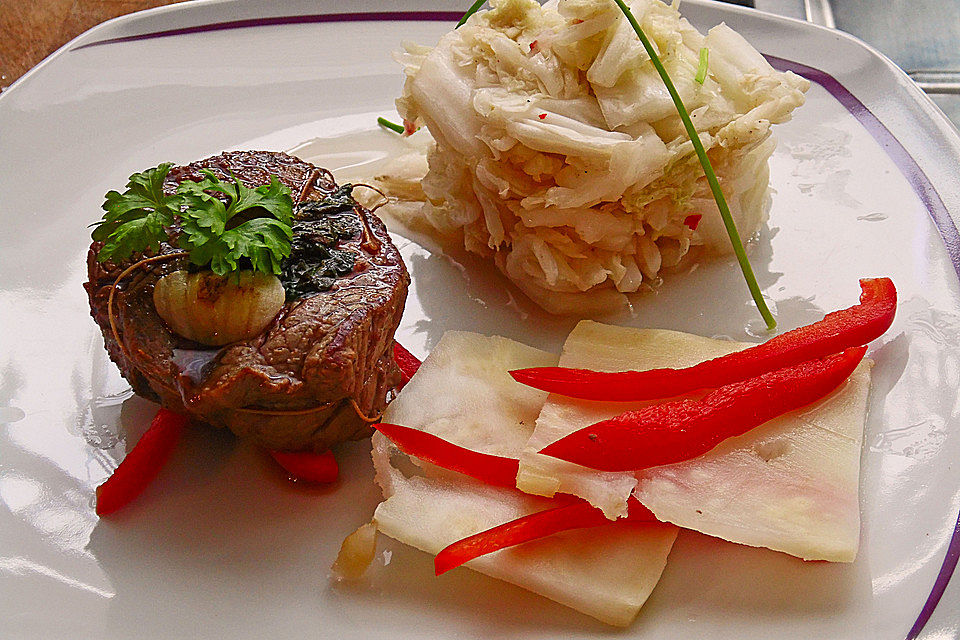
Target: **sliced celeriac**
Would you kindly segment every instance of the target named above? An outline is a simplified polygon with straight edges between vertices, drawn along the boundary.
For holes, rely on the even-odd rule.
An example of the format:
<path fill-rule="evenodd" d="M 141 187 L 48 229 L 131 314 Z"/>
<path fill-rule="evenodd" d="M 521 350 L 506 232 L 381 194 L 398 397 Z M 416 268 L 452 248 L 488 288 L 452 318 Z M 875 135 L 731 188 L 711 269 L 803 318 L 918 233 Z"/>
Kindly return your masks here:
<path fill-rule="evenodd" d="M 581 401 L 554 394 L 547 399 L 537 421 L 536 428 L 522 453 L 518 483 L 520 489 L 533 494 L 549 496 L 557 492 L 579 495 L 602 509 L 610 518 L 626 515 L 626 500 L 638 483 L 633 474 L 600 472 L 536 453 L 543 447 L 575 431 L 628 410 L 652 403 L 610 403 Z M 739 348 L 735 343 L 717 341 L 671 331 L 639 330 L 627 327 L 615 327 L 585 320 L 577 325 L 566 340 L 559 361 L 560 366 L 606 371 L 689 366 L 704 360 L 703 351 L 712 346 L 726 354 Z"/>
<path fill-rule="evenodd" d="M 455 444 L 493 455 L 516 456 L 528 439 L 547 393 L 516 383 L 508 373 L 511 369 L 534 366 L 554 366 L 558 360 L 556 355 L 498 336 L 490 337 L 468 332 L 450 331 L 445 334 L 421 365 L 413 379 L 388 406 L 383 415 L 383 421 L 427 431 Z"/>
<path fill-rule="evenodd" d="M 635 496 L 661 519 L 744 545 L 767 547 L 809 560 L 853 562 L 859 548 L 859 465 L 872 362 L 863 361 L 841 389 L 812 406 L 774 419 L 750 433 L 728 440 L 698 459 L 639 472 Z"/>
<path fill-rule="evenodd" d="M 502 550 L 470 561 L 466 566 L 489 576 L 512 583 L 549 598 L 612 625 L 625 626 L 632 621 L 658 581 L 677 533 L 676 527 L 662 524 L 621 523 L 614 526 L 570 531 Z M 479 483 L 421 477 L 397 479 L 394 483 L 395 493 L 378 507 L 375 517 L 380 531 L 391 537 L 434 555 L 451 543 L 503 523 L 548 507 L 549 501 L 513 491 L 486 486 Z"/>
<path fill-rule="evenodd" d="M 556 365 L 556 356 L 506 339 L 461 332 L 448 332 L 384 414 L 384 421 L 424 430 L 460 445 L 489 454 L 516 457 L 529 437 L 546 394 L 517 384 L 507 373 L 512 368 Z M 524 587 L 610 624 L 626 625 L 633 619 L 659 579 L 678 529 L 670 525 L 621 523 L 613 526 L 566 532 L 478 558 L 465 565 L 480 572 Z M 434 555 L 452 542 L 553 505 L 549 500 L 483 484 L 468 477 L 425 465 L 423 469 L 410 464 L 383 435 L 374 435 L 373 452 L 377 483 L 384 489 L 385 501 L 376 509 L 375 520 L 381 533 Z"/>
<path fill-rule="evenodd" d="M 689 461 L 654 468 L 636 473 L 600 473 L 536 453 L 545 445 L 590 424 L 650 403 L 604 403 L 549 396 L 530 440 L 522 455 L 518 483 L 521 489 L 546 496 L 559 490 L 583 497 L 612 517 L 623 514 L 631 492 L 661 520 L 742 544 L 766 547 L 808 559 L 853 561 L 859 542 L 859 461 L 870 380 L 870 361 L 864 361 L 841 388 L 817 403 L 768 422 L 742 436 L 728 440 L 705 455 Z M 561 366 L 612 371 L 688 366 L 748 346 L 669 331 L 615 327 L 584 320 L 569 335 L 559 362 Z"/>

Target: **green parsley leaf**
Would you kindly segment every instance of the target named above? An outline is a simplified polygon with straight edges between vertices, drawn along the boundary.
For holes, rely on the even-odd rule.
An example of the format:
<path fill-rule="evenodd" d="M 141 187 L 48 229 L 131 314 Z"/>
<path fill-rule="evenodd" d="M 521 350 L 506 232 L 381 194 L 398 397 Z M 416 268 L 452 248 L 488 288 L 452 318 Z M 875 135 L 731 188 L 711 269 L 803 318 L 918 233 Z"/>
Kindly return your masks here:
<path fill-rule="evenodd" d="M 93 240 L 105 242 L 96 259 L 102 262 L 109 260 L 122 261 L 134 254 L 143 252 L 148 249 L 157 250 L 161 242 L 167 239 L 166 227 L 172 226 L 181 206 L 182 196 L 177 194 L 169 196 L 163 193 L 163 183 L 172 165 L 163 163 L 157 167 L 131 175 L 125 192 L 109 191 L 102 206 L 106 212 L 101 220 L 96 223 L 92 236 Z"/>
<path fill-rule="evenodd" d="M 280 262 L 291 253 L 293 202 L 290 190 L 273 175 L 269 184 L 250 189 L 236 179 L 221 181 L 212 171 L 204 170 L 201 182 L 185 181 L 180 184 L 175 195 L 163 194 L 163 184 L 172 164 L 162 164 L 157 167 L 132 175 L 124 193 L 108 192 L 103 207 L 107 212 L 92 233 L 93 239 L 105 242 L 97 260 L 124 260 L 147 249 L 158 250 L 161 242 L 167 241 L 188 252 L 191 262 L 223 275 L 240 269 L 242 259 L 247 259 L 254 270 L 274 274 L 281 274 Z M 181 232 L 176 238 L 169 238 L 167 229 L 179 223 Z M 225 196 L 226 202 L 217 195 Z"/>
<path fill-rule="evenodd" d="M 200 182 L 184 181 L 177 190 L 184 199 L 184 207 L 180 214 L 182 232 L 179 238 L 179 247 L 189 252 L 191 262 L 201 266 L 208 265 L 216 274 L 223 275 L 240 268 L 240 259 L 247 258 L 254 270 L 279 275 L 281 261 L 290 254 L 293 234 L 291 227 L 293 202 L 290 189 L 272 175 L 270 184 L 250 189 L 244 185 L 234 176 L 232 182 L 222 181 L 210 171 L 204 170 L 205 179 Z M 264 211 L 272 216 L 243 216 L 238 214 L 255 210 Z M 216 197 L 217 192 L 227 197 L 229 204 Z"/>

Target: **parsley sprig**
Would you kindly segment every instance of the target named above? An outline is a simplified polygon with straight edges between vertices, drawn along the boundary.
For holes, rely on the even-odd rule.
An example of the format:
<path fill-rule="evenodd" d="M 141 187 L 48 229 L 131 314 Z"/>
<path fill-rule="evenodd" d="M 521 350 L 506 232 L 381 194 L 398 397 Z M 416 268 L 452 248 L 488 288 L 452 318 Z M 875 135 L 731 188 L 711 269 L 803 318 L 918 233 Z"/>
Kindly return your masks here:
<path fill-rule="evenodd" d="M 248 260 L 253 270 L 279 275 L 281 262 L 291 252 L 293 202 L 290 189 L 271 176 L 270 184 L 250 189 L 234 176 L 229 180 L 222 180 L 209 170 L 203 170 L 204 179 L 199 182 L 183 180 L 175 194 L 165 195 L 162 185 L 172 165 L 162 164 L 157 167 L 132 175 L 124 193 L 108 192 L 103 207 L 106 213 L 93 232 L 93 239 L 105 242 L 98 255 L 100 261 L 121 261 L 149 249 L 156 251 L 162 242 L 169 242 L 188 252 L 191 263 L 208 267 L 220 276 L 241 268 L 241 260 Z M 179 223 L 180 234 L 172 237 L 167 231 Z"/>
<path fill-rule="evenodd" d="M 109 260 L 120 261 L 134 254 L 150 250 L 157 251 L 161 242 L 167 240 L 166 228 L 172 226 L 180 211 L 182 195 L 164 195 L 163 182 L 172 165 L 163 163 L 157 167 L 130 176 L 126 191 L 122 194 L 114 190 L 107 193 L 102 207 L 106 212 L 102 220 L 98 221 L 92 234 L 93 240 L 105 242 L 97 257 L 101 262 Z"/>
<path fill-rule="evenodd" d="M 293 204 L 290 190 L 272 175 L 270 184 L 250 189 L 244 185 L 234 176 L 232 182 L 222 182 L 212 171 L 204 170 L 205 179 L 201 182 L 183 181 L 177 191 L 184 196 L 184 207 L 181 213 L 182 234 L 179 240 L 180 248 L 190 252 L 190 261 L 201 266 L 209 264 L 211 270 L 221 276 L 239 268 L 241 258 L 249 259 L 254 270 L 279 275 L 281 259 L 290 255 L 292 235 L 291 225 Z M 260 208 L 274 217 L 257 216 L 247 219 L 239 214 Z M 224 194 L 231 202 L 227 206 L 215 193 Z"/>

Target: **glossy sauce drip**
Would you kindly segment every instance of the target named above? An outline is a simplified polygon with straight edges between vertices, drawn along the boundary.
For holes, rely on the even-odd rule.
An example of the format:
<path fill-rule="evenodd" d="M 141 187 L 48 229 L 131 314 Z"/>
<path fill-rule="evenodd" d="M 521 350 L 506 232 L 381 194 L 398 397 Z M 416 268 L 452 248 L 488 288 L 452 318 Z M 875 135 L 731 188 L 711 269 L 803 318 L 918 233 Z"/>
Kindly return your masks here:
<path fill-rule="evenodd" d="M 179 377 L 182 383 L 188 382 L 192 385 L 200 385 L 209 371 L 214 360 L 219 353 L 220 349 L 180 349 L 174 348 L 171 360 L 180 371 Z"/>

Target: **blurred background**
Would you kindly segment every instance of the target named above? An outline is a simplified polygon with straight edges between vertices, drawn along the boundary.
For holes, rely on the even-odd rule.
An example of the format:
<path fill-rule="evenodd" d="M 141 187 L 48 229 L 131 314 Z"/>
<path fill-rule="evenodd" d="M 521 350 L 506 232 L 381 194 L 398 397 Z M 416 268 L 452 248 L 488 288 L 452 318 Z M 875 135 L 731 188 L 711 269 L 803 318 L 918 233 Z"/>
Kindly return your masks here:
<path fill-rule="evenodd" d="M 0 0 L 0 89 L 4 89 L 44 58 L 77 35 L 102 22 L 118 16 L 142 10 L 176 3 L 184 0 Z"/>
<path fill-rule="evenodd" d="M 960 125 L 960 1 L 950 0 L 728 0 L 734 4 L 808 21 L 851 33 L 877 48 L 904 69 L 933 99 L 955 124 Z M 102 22 L 121 15 L 186 0 L 0 0 L 0 90 L 5 88 L 48 55 L 77 35 Z M 350 10 L 345 1 L 342 10 Z M 464 0 L 464 9 L 469 5 L 469 0 Z"/>

